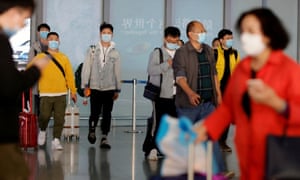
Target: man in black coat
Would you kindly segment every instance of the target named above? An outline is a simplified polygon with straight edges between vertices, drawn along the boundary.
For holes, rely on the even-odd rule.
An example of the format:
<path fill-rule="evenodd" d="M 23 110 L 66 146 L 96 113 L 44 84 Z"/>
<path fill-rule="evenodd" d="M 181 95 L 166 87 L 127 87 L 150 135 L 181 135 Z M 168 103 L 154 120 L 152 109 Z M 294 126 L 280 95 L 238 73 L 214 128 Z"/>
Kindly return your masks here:
<path fill-rule="evenodd" d="M 1 86 L 0 91 L 0 124 L 1 122 L 0 131 L 0 179 L 6 180 L 10 179 L 27 180 L 29 175 L 29 171 L 27 167 L 19 146 L 19 136 L 18 113 L 18 97 L 20 96 L 21 92 L 30 87 L 37 81 L 40 76 L 40 70 L 44 68 L 48 64 L 48 60 L 44 57 L 43 60 L 35 61 L 33 66 L 26 71 L 20 72 L 15 66 L 12 55 L 13 51 L 9 42 L 9 37 L 16 33 L 19 28 L 23 27 L 26 19 L 30 17 L 34 9 L 34 0 L 1 0 L 0 3 L 0 82 Z"/>

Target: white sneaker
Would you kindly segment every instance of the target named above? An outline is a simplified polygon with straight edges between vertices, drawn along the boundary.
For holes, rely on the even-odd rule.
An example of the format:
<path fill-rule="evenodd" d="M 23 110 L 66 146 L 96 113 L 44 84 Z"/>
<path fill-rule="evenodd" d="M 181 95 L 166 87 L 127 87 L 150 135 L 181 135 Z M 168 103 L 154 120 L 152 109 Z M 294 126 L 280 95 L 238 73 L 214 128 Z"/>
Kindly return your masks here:
<path fill-rule="evenodd" d="M 40 131 L 38 137 L 38 145 L 43 146 L 45 144 L 46 140 L 46 131 Z"/>
<path fill-rule="evenodd" d="M 52 142 L 52 149 L 55 150 L 62 150 L 63 148 L 61 144 L 59 139 L 58 138 L 54 138 L 54 140 Z"/>
<path fill-rule="evenodd" d="M 147 160 L 151 160 L 156 161 L 158 160 L 157 151 L 156 149 L 152 149 L 149 154 L 147 158 L 149 159 Z"/>

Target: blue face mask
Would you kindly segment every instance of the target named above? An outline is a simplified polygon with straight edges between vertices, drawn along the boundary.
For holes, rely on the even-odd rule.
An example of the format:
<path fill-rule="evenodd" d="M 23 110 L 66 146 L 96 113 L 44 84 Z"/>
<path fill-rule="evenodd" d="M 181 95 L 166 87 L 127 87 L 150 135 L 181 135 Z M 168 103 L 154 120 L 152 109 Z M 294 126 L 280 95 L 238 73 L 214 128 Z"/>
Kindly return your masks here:
<path fill-rule="evenodd" d="M 3 31 L 5 35 L 9 38 L 16 34 L 18 30 L 19 29 L 15 29 L 3 28 Z"/>
<path fill-rule="evenodd" d="M 175 43 L 166 43 L 166 48 L 168 48 L 170 50 L 174 50 L 178 49 L 179 46 Z"/>
<path fill-rule="evenodd" d="M 110 42 L 112 38 L 112 35 L 110 34 L 101 34 L 101 40 L 105 42 Z"/>
<path fill-rule="evenodd" d="M 43 39 L 47 39 L 47 36 L 49 32 L 47 31 L 40 31 L 39 33 L 41 38 Z"/>
<path fill-rule="evenodd" d="M 48 47 L 51 49 L 55 50 L 59 48 L 59 42 L 57 41 L 48 41 Z"/>
<path fill-rule="evenodd" d="M 206 38 L 206 34 L 204 31 L 203 33 L 199 33 L 198 36 L 198 42 L 201 44 L 205 42 Z"/>
<path fill-rule="evenodd" d="M 225 44 L 227 48 L 231 48 L 233 45 L 233 39 L 229 39 L 225 41 L 227 42 Z"/>

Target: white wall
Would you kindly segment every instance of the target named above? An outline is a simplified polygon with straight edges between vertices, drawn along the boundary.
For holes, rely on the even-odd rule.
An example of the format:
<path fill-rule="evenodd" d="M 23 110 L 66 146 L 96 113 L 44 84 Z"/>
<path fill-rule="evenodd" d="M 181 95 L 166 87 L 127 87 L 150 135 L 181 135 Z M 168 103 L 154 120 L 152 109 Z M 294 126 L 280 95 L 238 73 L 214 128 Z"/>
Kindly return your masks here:
<path fill-rule="evenodd" d="M 104 1 L 109 3 L 105 10 L 102 6 L 103 0 L 43 0 L 43 22 L 47 22 L 51 27 L 53 31 L 57 31 L 60 35 L 61 43 L 61 51 L 68 55 L 75 69 L 79 63 L 83 61 L 86 50 L 90 44 L 96 44 L 99 40 L 99 26 L 102 22 L 104 11 L 106 16 L 115 28 L 114 38 L 120 51 L 122 60 L 122 79 L 129 80 L 134 78 L 146 80 L 146 69 L 149 55 L 154 47 L 161 46 L 163 37 L 163 31 L 166 19 L 171 22 L 166 23 L 180 27 L 182 34 L 182 39 L 187 40 L 185 33 L 185 27 L 188 22 L 195 19 L 202 21 L 208 30 L 208 35 L 207 43 L 209 44 L 212 39 L 223 26 L 233 30 L 235 39 L 234 43 L 234 47 L 238 49 L 243 57 L 240 46 L 239 37 L 234 28 L 237 19 L 243 11 L 256 7 L 266 6 L 271 8 L 282 20 L 291 36 L 291 42 L 286 51 L 291 57 L 296 58 L 298 52 L 297 42 L 299 29 L 298 28 L 298 0 L 251 0 L 247 1 L 243 0 L 228 0 L 224 1 L 216 0 L 174 0 L 166 2 L 159 0 L 118 0 Z M 132 86 L 129 84 L 123 84 L 120 99 L 116 101 L 113 116 L 117 117 L 122 116 L 131 117 L 131 110 Z M 151 105 L 147 100 L 142 97 L 143 85 L 139 84 L 137 88 L 137 116 L 144 117 L 150 116 L 151 110 Z M 89 107 L 81 107 L 81 115 L 85 116 L 89 116 Z M 165 7 L 166 4 L 172 6 L 170 7 Z M 37 15 L 42 16 L 38 12 Z M 35 19 L 42 19 L 38 17 Z"/>
<path fill-rule="evenodd" d="M 297 58 L 297 54 L 298 48 L 297 49 L 298 31 L 298 0 L 290 0 L 286 1 L 278 0 L 267 0 L 266 3 L 267 7 L 271 8 L 279 17 L 284 25 L 286 29 L 289 33 L 290 35 L 290 42 L 285 52 L 289 55 L 295 59 Z"/>

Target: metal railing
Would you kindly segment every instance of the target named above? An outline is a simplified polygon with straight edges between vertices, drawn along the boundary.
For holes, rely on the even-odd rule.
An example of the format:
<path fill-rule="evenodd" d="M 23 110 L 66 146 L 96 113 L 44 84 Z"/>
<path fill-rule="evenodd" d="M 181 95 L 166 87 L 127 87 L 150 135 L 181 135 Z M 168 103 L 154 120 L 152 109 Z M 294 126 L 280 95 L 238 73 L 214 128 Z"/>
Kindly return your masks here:
<path fill-rule="evenodd" d="M 130 133 L 142 133 L 142 131 L 140 130 L 136 130 L 136 88 L 137 84 L 146 84 L 147 81 L 143 80 L 138 80 L 134 78 L 135 79 L 129 80 L 123 80 L 120 82 L 125 83 L 132 84 L 132 129 L 130 130 L 125 131 L 125 132 Z"/>

